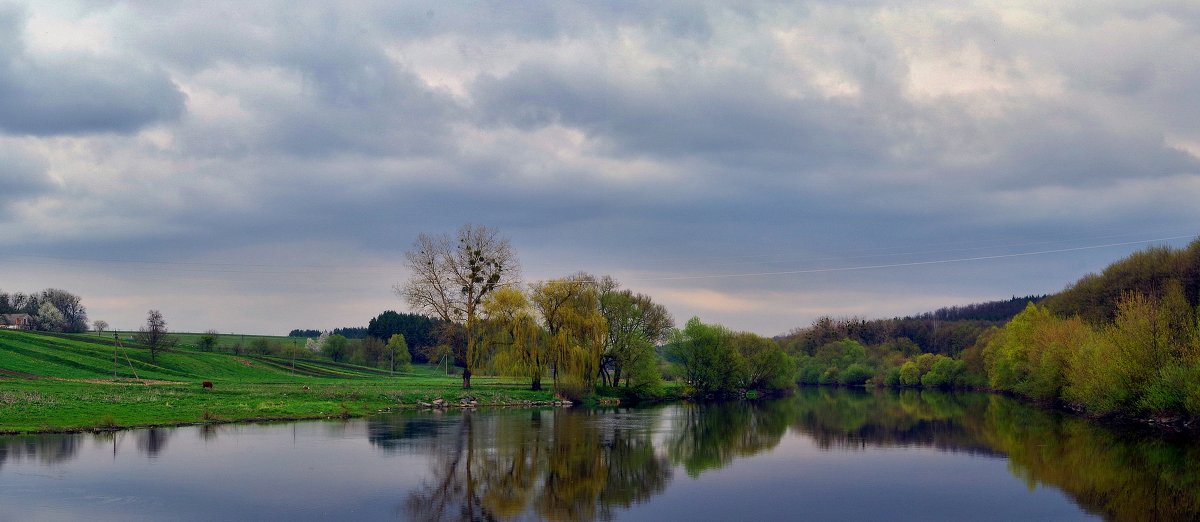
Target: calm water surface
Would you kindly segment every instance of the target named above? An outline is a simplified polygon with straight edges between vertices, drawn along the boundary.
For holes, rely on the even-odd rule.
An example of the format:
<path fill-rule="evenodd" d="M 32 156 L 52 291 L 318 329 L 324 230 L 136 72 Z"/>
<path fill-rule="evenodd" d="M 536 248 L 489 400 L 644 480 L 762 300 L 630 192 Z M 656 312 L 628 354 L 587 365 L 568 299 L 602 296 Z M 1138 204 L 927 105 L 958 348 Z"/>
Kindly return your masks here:
<path fill-rule="evenodd" d="M 1006 398 L 979 394 L 805 389 L 794 397 L 766 402 L 598 410 L 560 409 L 398 414 L 351 421 L 134 430 L 110 434 L 58 435 L 0 438 L 0 520 L 490 520 L 823 520 L 846 519 L 931 520 L 1200 520 L 1200 446 L 1195 442 L 1121 432 L 1029 407 Z"/>

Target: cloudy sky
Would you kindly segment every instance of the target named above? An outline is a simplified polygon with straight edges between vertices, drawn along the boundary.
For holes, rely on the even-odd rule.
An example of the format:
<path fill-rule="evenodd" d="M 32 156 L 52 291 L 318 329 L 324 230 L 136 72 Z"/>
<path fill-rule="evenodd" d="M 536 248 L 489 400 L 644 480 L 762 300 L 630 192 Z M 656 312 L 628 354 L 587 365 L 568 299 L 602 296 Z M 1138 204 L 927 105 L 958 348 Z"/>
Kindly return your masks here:
<path fill-rule="evenodd" d="M 161 309 L 172 329 L 284 334 L 291 329 L 362 325 L 384 309 L 406 310 L 391 288 L 407 277 L 402 257 L 419 233 L 452 232 L 465 222 L 497 226 L 518 251 L 527 282 L 583 271 L 609 275 L 667 305 L 680 322 L 693 315 L 738 329 L 777 335 L 821 315 L 891 317 L 957 304 L 1057 291 L 1080 276 L 1150 244 L 1186 245 L 1200 230 L 1200 6 L 1194 2 L 1029 1 L 979 2 L 398 2 L 0 2 L 0 289 L 11 292 L 61 287 L 82 295 L 92 318 L 134 329 L 150 308 Z"/>

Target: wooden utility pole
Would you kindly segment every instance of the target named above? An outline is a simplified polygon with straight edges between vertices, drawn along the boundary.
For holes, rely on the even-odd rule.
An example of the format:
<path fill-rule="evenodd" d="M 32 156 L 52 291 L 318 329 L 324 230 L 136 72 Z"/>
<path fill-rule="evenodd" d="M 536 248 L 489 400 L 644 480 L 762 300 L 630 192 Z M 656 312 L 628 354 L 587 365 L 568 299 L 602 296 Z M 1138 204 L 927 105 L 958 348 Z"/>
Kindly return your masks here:
<path fill-rule="evenodd" d="M 120 342 L 118 334 L 114 333 L 114 380 L 117 380 L 117 350 L 120 349 L 124 356 L 128 364 L 135 379 L 140 379 L 136 372 L 136 370 L 133 366 L 131 361 L 128 356 L 128 352 L 124 348 L 122 343 Z"/>

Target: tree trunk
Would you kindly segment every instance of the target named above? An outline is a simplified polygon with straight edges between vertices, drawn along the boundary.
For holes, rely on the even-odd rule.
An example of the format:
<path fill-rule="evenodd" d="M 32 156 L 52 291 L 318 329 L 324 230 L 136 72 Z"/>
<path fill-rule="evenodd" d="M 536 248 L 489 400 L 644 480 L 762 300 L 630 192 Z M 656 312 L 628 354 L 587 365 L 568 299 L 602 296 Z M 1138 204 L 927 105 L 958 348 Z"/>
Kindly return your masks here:
<path fill-rule="evenodd" d="M 469 367 L 464 367 L 463 372 L 463 389 L 470 389 L 470 385 L 471 373 Z"/>
<path fill-rule="evenodd" d="M 621 366 L 616 366 L 614 367 L 612 383 L 613 387 L 619 387 L 621 380 Z"/>
<path fill-rule="evenodd" d="M 531 391 L 539 391 L 542 389 L 541 380 L 541 376 L 537 375 L 532 378 L 531 387 Z"/>

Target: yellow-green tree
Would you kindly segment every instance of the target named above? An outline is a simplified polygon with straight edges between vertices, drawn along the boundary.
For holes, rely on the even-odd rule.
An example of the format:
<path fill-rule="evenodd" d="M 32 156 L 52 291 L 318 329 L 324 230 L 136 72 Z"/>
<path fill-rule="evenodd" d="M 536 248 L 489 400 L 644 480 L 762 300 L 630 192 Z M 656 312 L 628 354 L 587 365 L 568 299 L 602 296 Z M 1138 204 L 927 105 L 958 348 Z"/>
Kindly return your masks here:
<path fill-rule="evenodd" d="M 561 392 L 586 393 L 593 389 L 599 370 L 607 332 L 607 324 L 599 309 L 599 296 L 595 278 L 585 273 L 578 273 L 567 277 L 532 284 L 530 290 L 533 306 L 546 331 L 548 361 L 556 390 Z"/>
<path fill-rule="evenodd" d="M 1200 376 L 1200 363 L 1195 354 L 1196 327 L 1191 311 L 1184 299 L 1179 284 L 1168 284 L 1160 300 L 1144 294 L 1128 294 L 1120 301 L 1113 324 L 1106 326 L 1092 342 L 1085 345 L 1075 354 L 1071 382 L 1066 395 L 1068 400 L 1079 403 L 1094 413 L 1118 412 L 1159 415 L 1198 414 L 1200 408 L 1194 397 L 1200 396 L 1200 386 L 1195 384 Z"/>
<path fill-rule="evenodd" d="M 1087 343 L 1092 330 L 1079 318 L 1063 319 L 1056 317 L 1046 308 L 1031 303 L 996 334 L 989 337 L 983 355 L 990 385 L 994 388 L 1013 391 L 1032 397 L 1051 400 L 1060 398 L 1068 378 L 1072 352 Z"/>
<path fill-rule="evenodd" d="M 497 290 L 486 298 L 483 303 L 485 321 L 486 342 L 493 346 L 493 365 L 501 374 L 530 378 L 532 390 L 541 390 L 541 379 L 547 369 L 547 347 L 542 338 L 542 332 L 533 315 L 533 309 L 527 296 L 517 287 L 509 286 Z"/>
<path fill-rule="evenodd" d="M 389 352 L 391 365 L 391 372 L 394 373 L 397 365 L 404 371 L 411 365 L 411 357 L 406 340 L 403 334 L 393 334 L 388 341 L 386 347 Z"/>

